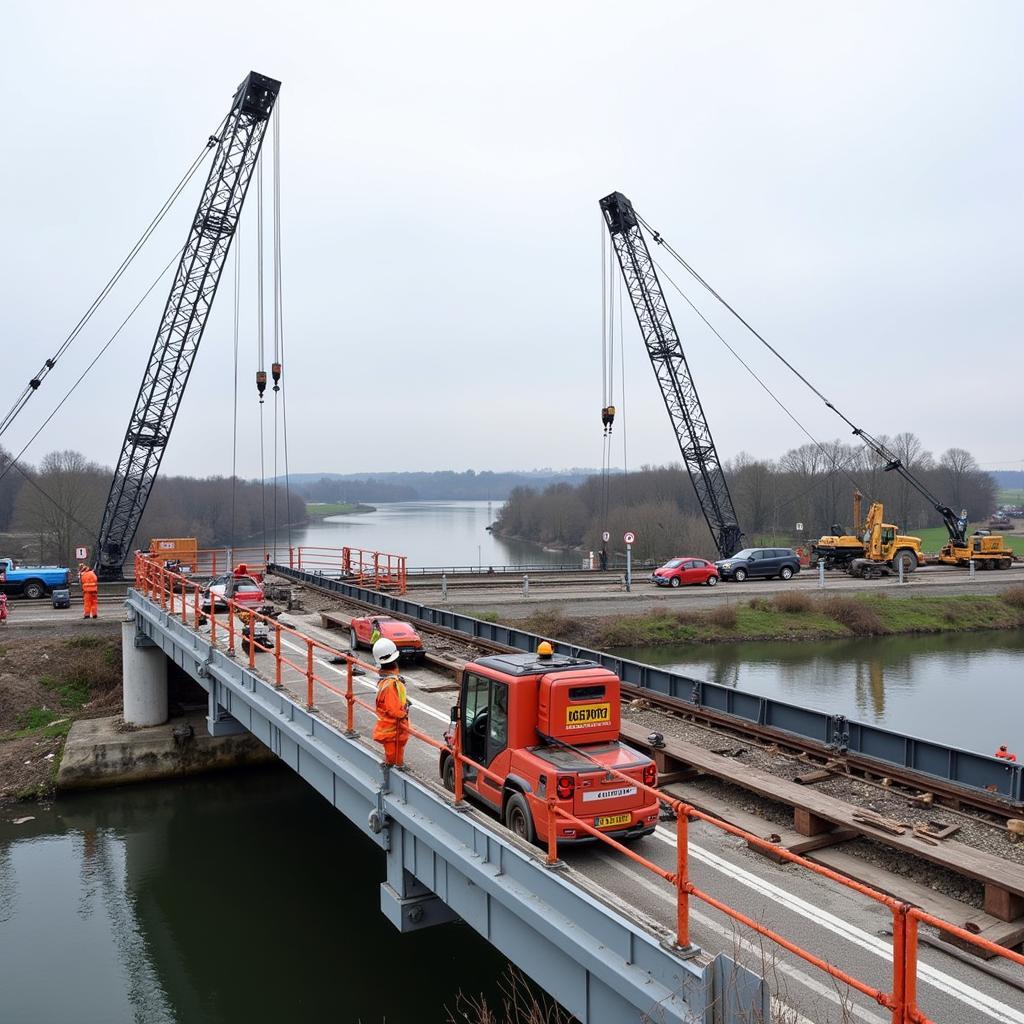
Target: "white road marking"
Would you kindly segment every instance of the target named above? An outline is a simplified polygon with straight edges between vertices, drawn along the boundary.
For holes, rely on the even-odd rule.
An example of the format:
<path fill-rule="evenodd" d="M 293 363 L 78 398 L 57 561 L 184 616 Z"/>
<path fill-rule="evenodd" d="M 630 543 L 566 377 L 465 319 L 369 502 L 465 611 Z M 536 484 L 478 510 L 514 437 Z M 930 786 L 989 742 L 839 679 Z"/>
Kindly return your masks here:
<path fill-rule="evenodd" d="M 892 945 L 845 921 L 694 843 L 689 843 L 689 852 L 699 860 L 800 915 L 842 936 L 852 943 L 892 963 Z M 1024 1024 L 1024 1013 L 919 960 L 918 977 L 922 981 L 1006 1024 Z M 676 844 L 675 834 L 660 825 L 655 834 L 657 838 L 674 848 Z"/>
<path fill-rule="evenodd" d="M 870 1024 L 888 1024 L 887 1020 L 841 998 L 836 989 L 809 975 L 785 961 L 777 960 L 772 966 L 772 970 L 786 975 L 820 996 L 842 1007 L 848 1007 L 852 1013 Z M 691 921 L 697 921 L 704 927 L 716 932 L 760 961 L 765 955 L 763 950 L 755 944 L 739 935 L 737 931 L 726 927 L 701 912 L 691 908 L 689 916 Z M 644 875 L 634 873 L 622 863 L 605 854 L 599 854 L 599 858 L 617 871 L 638 883 L 657 897 L 674 906 L 676 901 L 669 891 Z M 773 997 L 773 1003 L 787 1014 L 787 1024 L 813 1024 L 809 1020 L 788 1004 Z"/>

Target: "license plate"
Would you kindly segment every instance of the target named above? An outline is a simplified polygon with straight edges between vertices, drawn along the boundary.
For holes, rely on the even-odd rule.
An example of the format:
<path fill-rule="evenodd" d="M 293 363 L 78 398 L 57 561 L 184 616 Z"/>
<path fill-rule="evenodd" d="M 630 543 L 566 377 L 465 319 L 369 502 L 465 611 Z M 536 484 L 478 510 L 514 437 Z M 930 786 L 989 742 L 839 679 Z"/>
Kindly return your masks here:
<path fill-rule="evenodd" d="M 611 827 L 623 825 L 628 825 L 632 819 L 631 813 L 623 813 L 621 814 L 600 816 L 595 819 L 595 826 L 599 828 Z"/>

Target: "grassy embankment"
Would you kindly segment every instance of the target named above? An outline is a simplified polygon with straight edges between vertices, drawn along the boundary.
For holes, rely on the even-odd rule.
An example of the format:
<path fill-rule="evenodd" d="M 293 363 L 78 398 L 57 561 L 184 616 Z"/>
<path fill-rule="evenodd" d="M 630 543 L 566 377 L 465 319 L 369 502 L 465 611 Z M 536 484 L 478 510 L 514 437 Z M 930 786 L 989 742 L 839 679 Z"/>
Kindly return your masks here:
<path fill-rule="evenodd" d="M 29 799 L 48 795 L 53 789 L 64 739 L 75 719 L 115 713 L 120 707 L 121 660 L 119 634 L 42 640 L 33 636 L 4 638 L 0 646 L 0 684 L 4 697 L 0 704 L 0 805 L 6 800 Z"/>
<path fill-rule="evenodd" d="M 974 631 L 986 629 L 1024 628 L 1024 586 L 1017 586 L 999 596 L 971 595 L 940 597 L 891 598 L 885 595 L 811 597 L 800 593 L 778 594 L 771 598 L 757 598 L 700 611 L 661 608 L 635 616 L 577 618 L 557 612 L 540 612 L 523 622 L 531 632 L 600 649 L 627 646 L 646 646 L 755 640 L 806 640 L 902 634 Z"/>
<path fill-rule="evenodd" d="M 997 503 L 1001 505 L 1008 505 L 1019 506 L 1024 505 L 1024 488 L 1010 488 L 999 490 L 997 494 Z"/>
<path fill-rule="evenodd" d="M 330 503 L 312 503 L 306 502 L 307 516 L 311 519 L 323 519 L 331 516 L 349 514 L 358 514 L 376 511 L 375 507 L 359 503 L 342 502 Z"/>

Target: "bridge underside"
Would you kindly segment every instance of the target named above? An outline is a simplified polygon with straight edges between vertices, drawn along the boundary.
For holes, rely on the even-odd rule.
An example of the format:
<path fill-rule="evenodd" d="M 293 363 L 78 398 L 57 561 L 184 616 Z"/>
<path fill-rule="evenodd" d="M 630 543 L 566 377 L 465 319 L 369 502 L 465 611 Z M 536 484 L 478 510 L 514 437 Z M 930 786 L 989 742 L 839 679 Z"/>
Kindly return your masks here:
<path fill-rule="evenodd" d="M 473 927 L 584 1024 L 621 1024 L 626 1021 L 697 1022 L 704 1024 L 749 1024 L 768 1020 L 769 995 L 763 979 L 724 956 L 681 958 L 668 933 L 627 906 L 618 907 L 588 894 L 533 851 L 475 812 L 456 808 L 443 793 L 409 775 L 389 772 L 376 757 L 376 752 L 299 705 L 285 693 L 134 590 L 129 592 L 126 603 L 134 616 L 139 644 L 152 643 L 208 691 L 211 732 L 246 728 L 386 852 L 387 876 L 381 887 L 381 910 L 403 932 L 460 919 Z"/>

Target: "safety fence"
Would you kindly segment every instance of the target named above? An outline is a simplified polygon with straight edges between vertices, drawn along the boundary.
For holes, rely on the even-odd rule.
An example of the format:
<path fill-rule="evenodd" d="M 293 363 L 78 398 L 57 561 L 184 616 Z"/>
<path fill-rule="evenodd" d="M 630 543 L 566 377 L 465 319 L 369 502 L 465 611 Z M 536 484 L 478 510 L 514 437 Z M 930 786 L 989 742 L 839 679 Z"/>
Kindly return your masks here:
<path fill-rule="evenodd" d="M 547 787 L 543 798 L 528 793 L 537 823 L 543 822 L 547 862 L 556 863 L 559 821 L 606 845 L 673 887 L 676 892 L 676 944 L 684 950 L 691 946 L 689 921 L 690 899 L 695 898 L 890 1011 L 893 1024 L 935 1024 L 917 1004 L 919 926 L 923 924 L 986 953 L 1024 966 L 1022 955 L 809 860 L 778 845 L 699 810 L 635 776 L 601 764 L 601 770 L 622 780 L 671 810 L 676 822 L 676 870 L 667 870 L 565 808 L 560 801 L 558 783 Z M 694 885 L 689 876 L 689 822 L 703 822 L 779 859 L 794 864 L 885 907 L 892 915 L 892 968 L 889 987 L 878 987 L 809 952 L 777 932 Z M 203 588 L 193 580 L 168 570 L 141 552 L 135 559 L 135 588 L 195 630 L 208 623 L 210 645 L 225 644 L 227 655 L 236 656 L 239 647 L 255 672 L 257 652 L 273 654 L 273 685 L 283 689 L 284 671 L 291 670 L 305 680 L 306 710 L 315 711 L 318 689 L 342 697 L 346 704 L 345 732 L 354 735 L 356 709 L 375 715 L 376 707 L 354 694 L 355 668 L 376 673 L 376 667 L 265 615 L 226 600 L 222 608 L 212 599 L 203 611 Z M 444 743 L 410 725 L 410 737 L 450 757 L 454 766 L 451 787 L 456 804 L 463 803 L 467 768 L 504 787 L 506 780 L 461 752 L 461 730 L 454 728 Z M 317 658 L 345 665 L 344 688 L 317 673 Z M 292 659 L 284 654 L 284 638 L 299 655 Z M 257 638 L 257 622 L 266 625 L 266 643 Z"/>
<path fill-rule="evenodd" d="M 336 548 L 332 547 L 300 546 L 289 549 L 289 566 L 293 569 L 315 573 L 345 580 L 355 585 L 402 594 L 407 592 L 407 556 L 349 547 Z"/>
<path fill-rule="evenodd" d="M 297 582 L 306 583 L 426 625 L 439 626 L 478 639 L 523 651 L 532 651 L 543 639 L 552 643 L 557 653 L 593 660 L 617 675 L 624 683 L 665 695 L 682 702 L 774 730 L 791 733 L 837 753 L 850 752 L 874 759 L 882 770 L 887 765 L 903 767 L 1007 799 L 1016 807 L 1024 805 L 1024 764 L 1009 762 L 939 742 L 915 737 L 847 717 L 710 682 L 500 623 L 489 622 L 457 611 L 429 606 L 402 597 L 274 564 L 271 570 Z"/>

